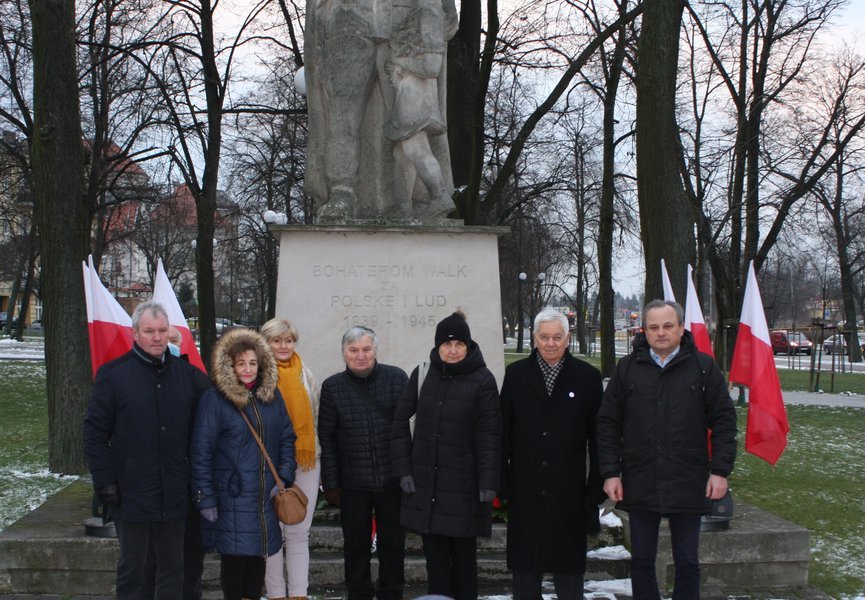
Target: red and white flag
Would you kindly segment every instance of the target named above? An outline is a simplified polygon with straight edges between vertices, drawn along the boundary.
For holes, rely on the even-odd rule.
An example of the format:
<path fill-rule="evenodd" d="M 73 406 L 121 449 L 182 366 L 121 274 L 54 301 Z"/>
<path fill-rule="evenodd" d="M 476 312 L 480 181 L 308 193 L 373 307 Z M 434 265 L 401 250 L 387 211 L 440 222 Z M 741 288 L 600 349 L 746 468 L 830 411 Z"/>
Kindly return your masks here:
<path fill-rule="evenodd" d="M 94 376 L 101 365 L 128 352 L 132 346 L 132 323 L 129 315 L 105 287 L 99 278 L 90 255 L 87 263 L 82 262 L 92 369 Z"/>
<path fill-rule="evenodd" d="M 685 309 L 685 319 L 684 326 L 686 330 L 690 331 L 697 349 L 713 357 L 714 355 L 711 341 L 702 312 L 692 276 L 693 268 L 689 263 L 687 274 L 687 291 Z"/>
<path fill-rule="evenodd" d="M 675 297 L 668 273 L 666 267 L 664 259 L 661 259 L 661 271 L 662 283 L 664 295 L 664 300 L 670 302 L 676 302 Z"/>
<path fill-rule="evenodd" d="M 785 447 L 789 426 L 775 364 L 769 333 L 752 261 L 749 268 L 744 300 L 730 374 L 730 381 L 749 386 L 748 416 L 746 432 L 746 450 L 774 465 L 780 457 Z"/>
<path fill-rule="evenodd" d="M 158 259 L 156 276 L 154 282 L 153 301 L 162 305 L 169 317 L 169 324 L 177 328 L 182 337 L 181 354 L 187 355 L 190 363 L 206 373 L 206 369 L 203 362 L 179 303 L 163 267 L 161 259 Z"/>

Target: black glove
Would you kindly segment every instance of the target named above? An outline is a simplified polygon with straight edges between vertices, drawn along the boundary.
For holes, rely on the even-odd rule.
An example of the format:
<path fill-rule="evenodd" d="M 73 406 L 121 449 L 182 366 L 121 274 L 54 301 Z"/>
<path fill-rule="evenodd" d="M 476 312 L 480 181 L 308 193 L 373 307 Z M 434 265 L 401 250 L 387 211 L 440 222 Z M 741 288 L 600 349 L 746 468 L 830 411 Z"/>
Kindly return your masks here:
<path fill-rule="evenodd" d="M 495 499 L 496 495 L 496 490 L 480 490 L 479 497 L 481 502 L 491 502 Z"/>
<path fill-rule="evenodd" d="M 586 527 L 586 534 L 590 536 L 596 536 L 601 532 L 600 515 L 600 511 L 597 505 L 591 504 L 587 504 L 586 507 L 585 521 Z"/>
<path fill-rule="evenodd" d="M 119 505 L 120 499 L 120 495 L 116 483 L 110 483 L 97 489 L 96 492 L 98 498 L 101 504 L 111 507 L 115 507 Z"/>
<path fill-rule="evenodd" d="M 326 500 L 329 504 L 338 507 L 340 506 L 341 497 L 340 488 L 333 488 L 324 492 Z"/>
<path fill-rule="evenodd" d="M 401 490 L 406 494 L 414 494 L 416 490 L 412 475 L 405 475 L 401 477 L 399 482 Z"/>

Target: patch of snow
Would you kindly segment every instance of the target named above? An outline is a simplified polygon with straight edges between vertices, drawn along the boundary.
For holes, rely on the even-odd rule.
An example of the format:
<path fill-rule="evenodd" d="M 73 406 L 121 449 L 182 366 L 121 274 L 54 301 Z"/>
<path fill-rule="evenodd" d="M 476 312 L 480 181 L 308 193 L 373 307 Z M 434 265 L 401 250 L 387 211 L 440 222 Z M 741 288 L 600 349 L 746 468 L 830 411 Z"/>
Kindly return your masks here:
<path fill-rule="evenodd" d="M 618 595 L 632 596 L 631 579 L 618 579 L 616 580 L 607 580 L 589 581 L 585 582 L 585 589 L 593 594 L 585 596 L 589 598 L 614 598 Z"/>
<path fill-rule="evenodd" d="M 631 556 L 627 549 L 621 545 L 604 547 L 589 551 L 587 554 L 587 558 L 593 558 L 603 560 L 618 560 L 629 559 Z"/>
<path fill-rule="evenodd" d="M 607 527 L 611 527 L 618 528 L 623 526 L 622 522 L 620 518 L 613 512 L 606 513 L 608 514 L 603 514 L 600 518 L 601 524 Z"/>

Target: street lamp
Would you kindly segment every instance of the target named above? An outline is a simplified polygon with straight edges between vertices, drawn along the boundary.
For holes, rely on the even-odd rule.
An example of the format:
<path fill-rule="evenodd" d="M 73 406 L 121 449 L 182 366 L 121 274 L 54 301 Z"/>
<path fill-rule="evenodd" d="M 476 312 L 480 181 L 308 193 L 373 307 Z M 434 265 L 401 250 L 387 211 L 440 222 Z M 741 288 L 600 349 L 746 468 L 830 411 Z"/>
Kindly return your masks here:
<path fill-rule="evenodd" d="M 523 284 L 527 278 L 526 273 L 520 272 L 517 279 L 518 283 L 517 306 L 517 324 L 518 328 L 517 335 L 517 342 L 516 353 L 523 353 L 523 331 L 524 325 L 522 299 L 523 290 L 522 292 Z"/>
<path fill-rule="evenodd" d="M 540 289 L 544 282 L 546 277 L 545 273 L 542 272 L 537 274 L 535 280 L 535 284 L 532 294 L 530 322 L 530 347 L 534 348 L 534 340 L 533 336 L 534 328 L 534 316 L 539 310 L 537 305 L 540 299 Z"/>
<path fill-rule="evenodd" d="M 287 222 L 287 215 L 284 213 L 278 213 L 272 210 L 266 210 L 263 215 L 263 219 L 266 224 L 273 225 L 285 225 Z"/>

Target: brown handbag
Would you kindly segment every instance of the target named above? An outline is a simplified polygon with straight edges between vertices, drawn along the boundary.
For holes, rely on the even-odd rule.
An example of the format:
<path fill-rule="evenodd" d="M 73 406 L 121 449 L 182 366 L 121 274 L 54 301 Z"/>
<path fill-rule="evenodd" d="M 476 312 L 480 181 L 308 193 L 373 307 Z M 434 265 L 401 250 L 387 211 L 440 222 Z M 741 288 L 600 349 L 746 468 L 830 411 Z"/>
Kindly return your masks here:
<path fill-rule="evenodd" d="M 282 523 L 293 525 L 302 522 L 307 514 L 308 498 L 300 487 L 295 484 L 289 488 L 285 488 L 261 439 L 258 435 L 250 421 L 243 411 L 238 410 L 248 426 L 262 453 L 272 473 L 279 488 L 278 494 L 273 498 L 275 515 Z"/>

